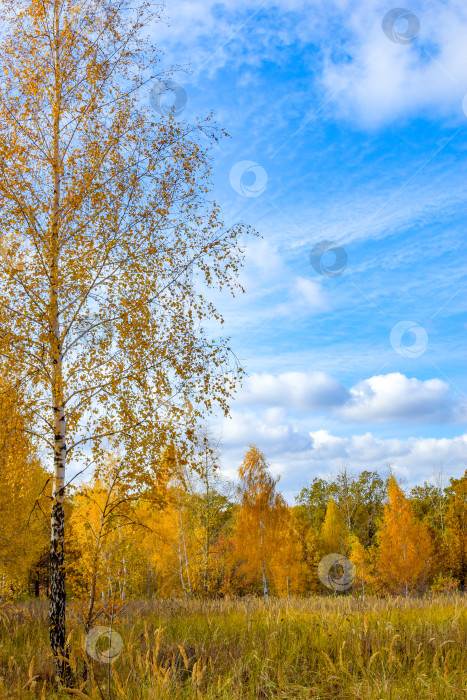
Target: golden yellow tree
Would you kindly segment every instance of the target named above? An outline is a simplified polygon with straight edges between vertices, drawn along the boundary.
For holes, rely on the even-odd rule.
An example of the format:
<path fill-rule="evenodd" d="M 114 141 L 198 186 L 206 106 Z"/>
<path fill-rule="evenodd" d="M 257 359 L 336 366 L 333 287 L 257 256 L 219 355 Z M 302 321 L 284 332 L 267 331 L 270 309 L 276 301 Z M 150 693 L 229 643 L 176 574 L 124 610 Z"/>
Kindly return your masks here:
<path fill-rule="evenodd" d="M 140 540 L 138 546 L 146 548 L 147 564 L 147 589 L 153 596 L 166 597 L 183 594 L 187 599 L 194 591 L 193 579 L 196 572 L 196 564 L 199 547 L 192 525 L 193 515 L 191 511 L 192 497 L 180 484 L 175 483 L 170 485 L 165 506 L 158 510 L 143 504 L 139 509 L 140 519 L 146 527 L 145 539 Z"/>
<path fill-rule="evenodd" d="M 351 544 L 351 551 L 349 557 L 355 568 L 355 577 L 352 584 L 353 589 L 357 591 L 360 590 L 364 599 L 369 586 L 370 590 L 374 580 L 374 569 L 375 547 L 366 548 L 362 545 L 357 536 L 352 534 L 350 538 Z"/>
<path fill-rule="evenodd" d="M 209 186 L 209 148 L 201 146 L 201 133 L 216 138 L 209 122 L 184 123 L 171 116 L 155 119 L 148 105 L 146 89 L 157 72 L 156 51 L 141 35 L 155 18 L 148 2 L 135 3 L 123 0 L 24 0 L 1 3 L 2 36 L 0 47 L 0 205 L 3 231 L 9 242 L 9 263 L 0 265 L 0 354 L 28 389 L 29 406 L 35 419 L 29 430 L 46 443 L 54 462 L 50 557 L 50 641 L 58 677 L 70 680 L 65 631 L 64 501 L 70 464 L 79 470 L 100 460 L 105 450 L 118 449 L 125 453 L 128 478 L 141 482 L 151 468 L 158 468 L 151 457 L 177 430 L 178 422 L 166 414 L 183 415 L 185 399 L 191 395 L 195 423 L 203 409 L 212 410 L 216 404 L 227 412 L 227 398 L 237 373 L 226 341 L 215 342 L 206 336 L 204 321 L 219 314 L 198 290 L 198 282 L 233 289 L 241 257 L 238 226 L 226 230 L 220 221 L 218 206 L 206 199 Z"/>
<path fill-rule="evenodd" d="M 331 497 L 328 504 L 325 517 L 320 534 L 320 542 L 323 556 L 332 553 L 345 555 L 348 553 L 350 541 L 350 534 L 343 516 L 332 497 Z"/>
<path fill-rule="evenodd" d="M 170 476 L 170 461 L 162 454 L 158 481 L 153 488 L 144 490 L 133 488 L 128 489 L 122 477 L 125 465 L 116 455 L 108 455 L 92 482 L 81 484 L 73 499 L 68 539 L 75 554 L 71 566 L 75 605 L 80 610 L 86 634 L 102 611 L 99 601 L 118 596 L 123 600 L 131 589 L 140 590 L 141 586 L 135 579 L 141 578 L 139 552 L 144 541 L 144 531 L 147 525 L 139 519 L 138 506 L 148 502 L 153 510 L 159 509 L 165 501 L 166 483 Z"/>
<path fill-rule="evenodd" d="M 281 495 L 276 490 L 277 480 L 271 476 L 265 457 L 255 445 L 250 446 L 238 471 L 241 482 L 240 491 L 240 503 L 237 511 L 234 533 L 234 555 L 238 563 L 238 572 L 249 583 L 254 583 L 260 576 L 264 598 L 269 598 L 269 584 L 271 577 L 270 566 L 279 539 L 281 517 L 285 504 Z"/>
<path fill-rule="evenodd" d="M 24 410 L 24 398 L 22 388 L 4 370 L 0 376 L 0 573 L 0 600 L 12 588 L 25 590 L 30 570 L 47 548 L 47 522 L 46 511 L 49 506 L 51 475 L 46 473 L 39 458 L 39 452 L 33 438 L 26 431 L 30 418 Z"/>
<path fill-rule="evenodd" d="M 277 525 L 275 545 L 270 562 L 270 569 L 275 591 L 280 596 L 287 596 L 305 593 L 308 581 L 308 572 L 303 553 L 303 547 L 295 513 L 290 507 L 284 504 L 279 513 L 279 521 Z"/>
<path fill-rule="evenodd" d="M 388 484 L 388 503 L 385 507 L 384 515 L 378 536 L 379 546 L 377 556 L 377 580 L 383 589 L 393 592 L 408 594 L 426 581 L 429 574 L 432 555 L 432 545 L 427 526 L 414 516 L 411 504 L 407 499 L 392 475 Z"/>

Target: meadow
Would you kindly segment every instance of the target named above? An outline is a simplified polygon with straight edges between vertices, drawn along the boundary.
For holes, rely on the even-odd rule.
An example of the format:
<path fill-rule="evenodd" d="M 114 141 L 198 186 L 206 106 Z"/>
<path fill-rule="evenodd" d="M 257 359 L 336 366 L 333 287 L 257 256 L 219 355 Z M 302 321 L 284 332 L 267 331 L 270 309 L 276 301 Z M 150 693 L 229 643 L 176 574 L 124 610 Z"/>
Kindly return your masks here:
<path fill-rule="evenodd" d="M 350 595 L 338 595 L 264 599 L 249 597 L 226 600 L 182 600 L 130 601 L 113 623 L 124 644 L 120 655 L 110 664 L 87 658 L 85 651 L 85 636 L 76 612 L 71 606 L 68 616 L 69 641 L 72 665 L 78 679 L 74 689 L 55 690 L 51 684 L 53 665 L 48 646 L 47 602 L 32 600 L 3 606 L 0 613 L 0 698 L 69 698 L 129 700 L 195 699 L 320 698 L 402 699 L 467 698 L 467 614 L 465 594 L 453 593 L 419 597 L 363 598 Z M 99 624 L 106 625 L 108 620 L 100 619 Z"/>

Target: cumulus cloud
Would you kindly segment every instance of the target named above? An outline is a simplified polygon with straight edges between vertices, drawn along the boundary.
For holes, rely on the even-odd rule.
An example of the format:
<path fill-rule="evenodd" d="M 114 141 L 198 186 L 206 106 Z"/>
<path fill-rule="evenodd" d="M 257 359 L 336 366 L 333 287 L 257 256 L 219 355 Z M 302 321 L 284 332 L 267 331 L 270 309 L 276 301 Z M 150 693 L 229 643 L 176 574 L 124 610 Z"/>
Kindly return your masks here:
<path fill-rule="evenodd" d="M 326 301 L 320 284 L 306 278 L 298 277 L 296 281 L 296 290 L 307 307 L 311 309 L 324 309 L 328 308 L 327 299 Z"/>
<path fill-rule="evenodd" d="M 260 444 L 271 452 L 284 449 L 288 452 L 297 452 L 308 448 L 312 442 L 310 436 L 306 431 L 293 427 L 284 409 L 271 408 L 259 413 L 248 410 L 242 413 L 236 411 L 232 412 L 231 416 L 223 422 L 222 431 L 222 444 L 230 449 L 244 449 L 252 442 Z"/>
<path fill-rule="evenodd" d="M 266 373 L 260 374 L 255 373 L 248 378 L 245 388 L 238 397 L 238 403 L 250 405 L 254 404 L 280 406 L 298 411 L 309 411 L 337 406 L 345 402 L 349 395 L 346 389 L 341 383 L 324 372 L 317 371 L 312 373 L 294 372 L 289 372 L 278 375 L 274 375 Z"/>
<path fill-rule="evenodd" d="M 348 435 L 341 435 L 322 429 L 306 431 L 302 425 L 298 428 L 284 410 L 276 409 L 262 413 L 247 411 L 243 413 L 235 412 L 224 423 L 222 431 L 223 461 L 225 472 L 234 479 L 248 445 L 253 442 L 264 452 L 270 464 L 272 473 L 281 476 L 281 487 L 291 502 L 298 491 L 316 476 L 323 476 L 337 472 L 344 462 L 348 464 L 351 470 L 375 469 L 382 473 L 387 471 L 389 465 L 412 486 L 430 477 L 439 466 L 443 465 L 447 475 L 459 476 L 464 473 L 467 461 L 467 434 L 449 438 L 416 437 L 396 438 L 383 438 L 370 431 Z"/>
<path fill-rule="evenodd" d="M 385 375 L 379 375 L 363 380 L 350 389 L 350 397 L 340 410 L 341 417 L 346 420 L 377 423 L 382 422 L 452 423 L 464 422 L 467 417 L 466 402 L 455 401 L 448 383 L 436 378 L 423 381 L 416 378 L 409 378 L 399 372 Z"/>
<path fill-rule="evenodd" d="M 467 434 L 452 438 L 435 438 L 413 437 L 403 439 L 378 437 L 370 432 L 343 437 L 333 435 L 326 431 L 310 432 L 313 442 L 312 448 L 301 454 L 301 468 L 288 474 L 288 478 L 300 479 L 300 474 L 305 469 L 314 472 L 336 472 L 343 462 L 350 464 L 352 469 L 359 470 L 367 468 L 385 470 L 391 464 L 392 468 L 411 483 L 417 483 L 429 477 L 442 463 L 448 473 L 460 475 L 464 472 L 467 449 Z"/>
<path fill-rule="evenodd" d="M 383 423 L 428 423 L 453 424 L 465 422 L 467 415 L 466 401 L 455 398 L 449 384 L 436 378 L 423 381 L 416 378 L 410 378 L 400 373 L 374 376 L 359 382 L 348 390 L 342 383 L 324 372 L 288 372 L 277 375 L 266 373 L 251 375 L 237 398 L 236 405 L 280 407 L 301 413 L 324 412 L 331 409 L 333 414 L 344 421 L 370 424 Z"/>

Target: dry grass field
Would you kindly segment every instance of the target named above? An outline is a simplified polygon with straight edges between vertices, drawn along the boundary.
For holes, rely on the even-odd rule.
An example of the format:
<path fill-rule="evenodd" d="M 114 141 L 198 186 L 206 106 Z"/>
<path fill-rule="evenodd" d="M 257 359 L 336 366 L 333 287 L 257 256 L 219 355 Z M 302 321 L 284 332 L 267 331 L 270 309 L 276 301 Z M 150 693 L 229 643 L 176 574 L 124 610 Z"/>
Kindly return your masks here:
<path fill-rule="evenodd" d="M 51 684 L 52 664 L 48 649 L 46 603 L 34 601 L 5 606 L 1 611 L 0 636 L 0 698 L 79 698 L 126 700 L 192 699 L 323 698 L 400 699 L 467 698 L 467 598 L 459 594 L 420 598 L 366 599 L 347 596 L 263 600 L 249 599 L 213 601 L 189 600 L 142 602 L 131 601 L 115 620 L 114 627 L 123 640 L 123 650 L 111 665 L 91 659 L 88 665 L 84 648 L 84 633 L 72 609 L 69 614 L 70 648 L 77 679 L 75 689 L 55 690 Z"/>

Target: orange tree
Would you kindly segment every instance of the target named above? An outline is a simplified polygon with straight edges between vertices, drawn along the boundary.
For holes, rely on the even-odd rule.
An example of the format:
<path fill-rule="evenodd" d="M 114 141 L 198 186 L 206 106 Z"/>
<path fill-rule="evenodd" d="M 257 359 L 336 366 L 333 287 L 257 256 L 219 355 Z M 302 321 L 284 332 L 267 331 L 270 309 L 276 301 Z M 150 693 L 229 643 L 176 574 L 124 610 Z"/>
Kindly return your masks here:
<path fill-rule="evenodd" d="M 46 473 L 40 459 L 37 444 L 33 437 L 26 432 L 32 416 L 25 413 L 23 392 L 21 386 L 3 370 L 0 375 L 0 574 L 0 601 L 4 598 L 7 592 L 24 591 L 31 571 L 47 547 L 47 520 L 46 511 L 49 504 L 51 475 Z"/>
<path fill-rule="evenodd" d="M 250 446 L 238 471 L 241 482 L 239 489 L 240 502 L 236 511 L 233 538 L 234 559 L 237 577 L 249 584 L 255 584 L 261 577 L 263 596 L 268 599 L 270 583 L 272 577 L 271 566 L 279 544 L 279 540 L 284 523 L 283 517 L 286 505 L 281 495 L 275 490 L 278 480 L 271 476 L 265 457 L 255 445 Z"/>
<path fill-rule="evenodd" d="M 71 681 L 65 639 L 64 501 L 70 464 L 80 469 L 100 460 L 105 450 L 119 450 L 126 458 L 126 477 L 138 488 L 150 475 L 157 478 L 157 463 L 151 457 L 177 433 L 177 420 L 189 395 L 193 403 L 192 422 L 216 406 L 227 412 L 227 400 L 239 371 L 226 342 L 207 338 L 204 321 L 220 315 L 200 291 L 202 285 L 235 288 L 242 253 L 239 241 L 240 227 L 224 228 L 217 205 L 209 200 L 209 147 L 200 146 L 202 131 L 210 139 L 217 138 L 208 120 L 190 124 L 176 120 L 173 114 L 156 120 L 147 103 L 146 88 L 157 72 L 156 50 L 142 37 L 153 17 L 149 2 L 133 3 L 128 0 L 3 0 L 0 5 L 2 36 L 0 44 L 0 202 L 3 236 L 8 239 L 8 263 L 0 262 L 0 354 L 28 391 L 28 407 L 34 420 L 27 429 L 46 445 L 53 460 L 50 560 L 50 640 L 57 677 Z"/>
<path fill-rule="evenodd" d="M 344 555 L 348 554 L 350 542 L 350 533 L 344 518 L 341 512 L 337 506 L 332 496 L 328 504 L 324 521 L 321 530 L 319 539 L 323 555 L 334 553 L 339 553 Z"/>
<path fill-rule="evenodd" d="M 388 484 L 388 503 L 385 507 L 384 515 L 378 535 L 379 545 L 377 553 L 377 569 L 376 578 L 381 587 L 388 591 L 407 594 L 426 581 L 430 573 L 430 568 L 433 551 L 431 539 L 427 526 L 415 517 L 410 503 L 392 475 Z"/>

